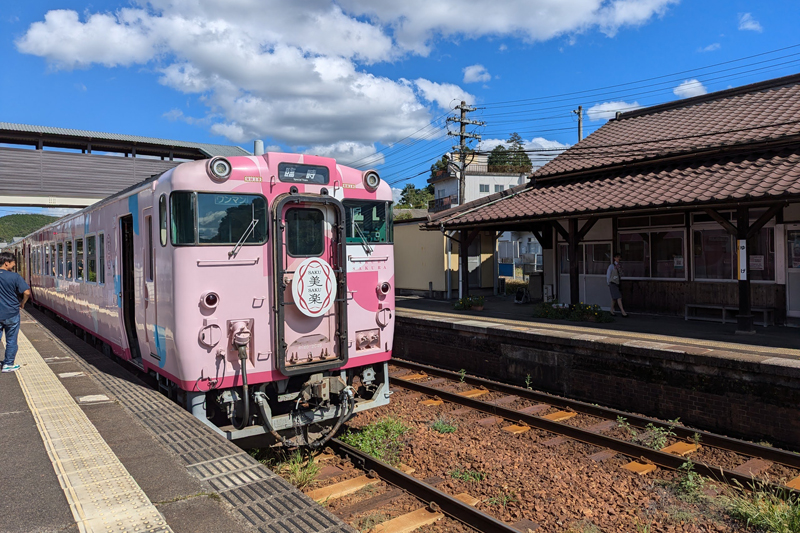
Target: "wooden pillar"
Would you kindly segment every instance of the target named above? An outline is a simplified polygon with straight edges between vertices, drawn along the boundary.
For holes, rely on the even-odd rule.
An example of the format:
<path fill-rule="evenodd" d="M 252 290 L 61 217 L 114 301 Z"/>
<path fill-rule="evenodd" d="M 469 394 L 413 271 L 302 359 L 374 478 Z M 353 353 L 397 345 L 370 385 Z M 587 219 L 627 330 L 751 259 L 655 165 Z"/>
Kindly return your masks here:
<path fill-rule="evenodd" d="M 569 227 L 568 252 L 569 266 L 570 294 L 570 304 L 578 304 L 580 300 L 578 261 L 579 238 L 578 233 L 578 218 L 571 218 L 568 223 Z"/>
<path fill-rule="evenodd" d="M 468 230 L 462 230 L 460 234 L 459 250 L 460 262 L 459 271 L 460 269 L 460 276 L 459 276 L 461 287 L 460 293 L 462 298 L 466 298 L 469 297 L 469 258 L 468 251 L 470 242 Z"/>
<path fill-rule="evenodd" d="M 743 255 L 744 268 L 742 270 L 738 261 L 736 266 L 739 273 L 738 280 L 739 296 L 739 312 L 737 316 L 737 333 L 748 334 L 755 333 L 753 322 L 753 317 L 751 311 L 751 288 L 749 272 L 747 271 L 749 267 L 749 260 L 747 248 L 745 244 L 744 250 L 739 250 L 739 253 Z M 750 227 L 749 222 L 749 208 L 746 206 L 739 206 L 737 210 L 737 249 L 739 243 L 746 243 Z"/>

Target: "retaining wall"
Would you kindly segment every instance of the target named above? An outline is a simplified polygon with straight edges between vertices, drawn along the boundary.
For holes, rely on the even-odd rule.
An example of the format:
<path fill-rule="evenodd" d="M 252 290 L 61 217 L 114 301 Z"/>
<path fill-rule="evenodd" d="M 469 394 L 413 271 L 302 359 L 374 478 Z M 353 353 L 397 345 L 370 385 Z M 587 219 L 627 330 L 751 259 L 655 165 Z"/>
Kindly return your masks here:
<path fill-rule="evenodd" d="M 531 387 L 572 398 L 664 419 L 679 418 L 684 425 L 755 441 L 764 441 L 800 451 L 800 361 L 789 358 L 765 356 L 744 352 L 609 337 L 602 334 L 584 334 L 538 328 L 522 328 L 487 322 L 430 317 L 420 318 L 398 315 L 393 353 L 396 357 L 457 371 L 461 369 L 488 378 L 523 386 L 530 375 Z"/>

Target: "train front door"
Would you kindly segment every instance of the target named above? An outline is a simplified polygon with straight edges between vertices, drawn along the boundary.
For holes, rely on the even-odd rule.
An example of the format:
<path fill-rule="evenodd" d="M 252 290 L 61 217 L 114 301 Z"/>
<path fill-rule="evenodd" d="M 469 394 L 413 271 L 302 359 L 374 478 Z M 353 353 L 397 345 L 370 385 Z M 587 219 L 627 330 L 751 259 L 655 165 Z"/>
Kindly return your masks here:
<path fill-rule="evenodd" d="M 132 215 L 127 215 L 119 218 L 121 251 L 120 262 L 120 286 L 118 295 L 121 299 L 121 306 L 123 323 L 130 352 L 131 359 L 138 363 L 142 360 L 138 340 L 135 315 L 136 311 L 136 302 L 134 268 L 134 224 Z"/>
<path fill-rule="evenodd" d="M 277 361 L 279 370 L 286 375 L 341 366 L 347 359 L 346 295 L 344 291 L 345 286 L 344 209 L 339 202 L 329 197 L 300 196 L 281 199 L 274 205 L 275 231 L 276 300 L 278 304 L 277 337 Z"/>

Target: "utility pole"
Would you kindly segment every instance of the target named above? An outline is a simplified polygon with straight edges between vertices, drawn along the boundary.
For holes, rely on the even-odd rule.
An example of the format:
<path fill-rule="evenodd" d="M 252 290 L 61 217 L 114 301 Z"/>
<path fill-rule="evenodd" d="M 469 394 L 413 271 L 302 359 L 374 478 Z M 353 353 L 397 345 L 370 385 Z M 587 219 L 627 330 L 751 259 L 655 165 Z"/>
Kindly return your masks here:
<path fill-rule="evenodd" d="M 484 125 L 484 122 L 471 120 L 467 119 L 467 113 L 473 112 L 478 108 L 466 106 L 465 101 L 461 101 L 460 105 L 454 108 L 460 110 L 460 118 L 452 117 L 447 118 L 447 122 L 456 122 L 460 124 L 459 133 L 448 132 L 448 135 L 460 137 L 459 147 L 453 147 L 454 150 L 459 152 L 461 166 L 460 171 L 458 205 L 463 205 L 465 201 L 466 165 L 466 145 L 467 139 L 474 139 L 481 140 L 480 135 L 465 132 L 467 124 L 474 125 Z"/>
<path fill-rule="evenodd" d="M 480 141 L 481 137 L 476 134 L 466 132 L 466 125 L 485 125 L 481 122 L 467 119 L 467 113 L 477 110 L 477 108 L 467 106 L 464 100 L 455 109 L 460 110 L 460 118 L 452 117 L 447 118 L 447 122 L 456 122 L 460 124 L 459 133 L 447 132 L 452 136 L 458 136 L 460 140 L 458 147 L 452 147 L 460 154 L 460 167 L 458 205 L 461 206 L 465 204 L 466 174 L 466 165 L 467 139 L 476 139 Z M 470 242 L 470 232 L 463 229 L 460 233 L 459 246 L 460 265 L 459 270 L 459 298 L 465 298 L 469 296 L 469 272 L 468 249 Z M 477 234 L 471 233 L 473 240 Z"/>
<path fill-rule="evenodd" d="M 582 123 L 582 106 L 579 105 L 577 110 L 574 110 L 571 112 L 575 113 L 578 117 L 578 142 L 582 141 L 583 136 Z"/>

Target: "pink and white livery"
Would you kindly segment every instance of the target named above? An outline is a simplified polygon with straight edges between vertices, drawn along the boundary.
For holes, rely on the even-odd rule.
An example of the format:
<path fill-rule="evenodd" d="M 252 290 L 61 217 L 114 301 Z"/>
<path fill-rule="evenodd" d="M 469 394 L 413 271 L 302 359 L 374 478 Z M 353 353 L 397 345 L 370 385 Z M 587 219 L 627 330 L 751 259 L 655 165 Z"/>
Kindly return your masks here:
<path fill-rule="evenodd" d="M 232 440 L 267 435 L 285 444 L 321 446 L 352 413 L 389 403 L 387 365 L 391 355 L 394 325 L 394 281 L 390 187 L 375 172 L 343 167 L 330 158 L 269 152 L 262 156 L 220 158 L 184 163 L 41 229 L 16 246 L 21 271 L 32 287 L 34 302 L 84 330 L 116 355 L 157 376 L 162 389 L 204 421 Z"/>

